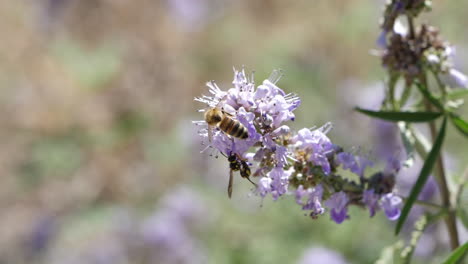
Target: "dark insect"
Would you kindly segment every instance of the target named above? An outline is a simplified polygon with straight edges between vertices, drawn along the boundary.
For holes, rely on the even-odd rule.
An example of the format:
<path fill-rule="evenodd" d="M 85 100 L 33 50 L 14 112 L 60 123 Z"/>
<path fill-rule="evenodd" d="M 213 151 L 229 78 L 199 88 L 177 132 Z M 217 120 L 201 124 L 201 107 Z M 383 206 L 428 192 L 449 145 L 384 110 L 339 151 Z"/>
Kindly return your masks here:
<path fill-rule="evenodd" d="M 231 198 L 233 185 L 233 172 L 236 171 L 240 171 L 240 174 L 242 178 L 246 178 L 248 180 L 255 186 L 256 186 L 256 184 L 250 180 L 251 171 L 249 166 L 247 162 L 239 157 L 240 156 L 234 153 L 231 153 L 228 158 L 230 170 L 229 182 L 228 187 L 228 197 Z"/>

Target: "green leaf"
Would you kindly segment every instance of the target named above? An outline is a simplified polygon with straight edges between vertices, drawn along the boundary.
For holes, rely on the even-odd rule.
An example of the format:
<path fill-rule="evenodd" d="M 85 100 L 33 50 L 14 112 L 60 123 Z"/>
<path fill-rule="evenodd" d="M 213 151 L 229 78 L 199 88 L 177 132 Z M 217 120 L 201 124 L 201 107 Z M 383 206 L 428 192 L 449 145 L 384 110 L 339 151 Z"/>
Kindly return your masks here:
<path fill-rule="evenodd" d="M 444 111 L 444 108 L 442 103 L 430 93 L 430 91 L 421 84 L 417 82 L 415 83 L 419 90 L 429 102 L 430 102 L 439 109 L 439 110 Z"/>
<path fill-rule="evenodd" d="M 460 263 L 457 261 L 460 261 L 465 257 L 467 252 L 468 252 L 468 242 L 466 242 L 466 243 L 454 250 L 452 253 L 443 264 L 453 264 Z"/>
<path fill-rule="evenodd" d="M 459 131 L 463 134 L 468 137 L 468 122 L 464 120 L 457 115 L 455 114 L 451 114 L 450 117 L 452 122 Z"/>
<path fill-rule="evenodd" d="M 458 90 L 454 90 L 448 93 L 447 96 L 450 99 L 455 99 L 468 95 L 468 89 L 456 89 Z"/>
<path fill-rule="evenodd" d="M 468 212 L 462 208 L 458 208 L 457 210 L 457 214 L 462 223 L 467 230 L 468 230 Z"/>
<path fill-rule="evenodd" d="M 386 111 L 373 111 L 360 108 L 356 106 L 355 110 L 366 115 L 384 120 L 396 122 L 400 121 L 411 122 L 425 122 L 432 121 L 436 119 L 443 114 L 439 112 L 408 112 Z"/>
<path fill-rule="evenodd" d="M 433 168 L 440 151 L 445 135 L 446 128 L 447 118 L 444 118 L 442 125 L 439 131 L 438 135 L 432 148 L 426 159 L 416 182 L 412 189 L 408 198 L 407 199 L 397 223 L 396 227 L 395 234 L 399 233 L 413 205 L 418 196 L 425 184 Z"/>

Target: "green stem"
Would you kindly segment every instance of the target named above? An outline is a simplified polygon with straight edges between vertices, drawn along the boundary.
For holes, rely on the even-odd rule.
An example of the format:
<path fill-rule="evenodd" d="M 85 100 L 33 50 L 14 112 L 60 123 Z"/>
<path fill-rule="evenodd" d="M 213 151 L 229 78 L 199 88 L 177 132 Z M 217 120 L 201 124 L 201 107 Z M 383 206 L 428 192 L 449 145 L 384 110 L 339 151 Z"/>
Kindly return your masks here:
<path fill-rule="evenodd" d="M 415 140 L 415 148 L 419 155 L 423 160 L 425 160 L 430 150 L 430 144 L 426 138 L 422 133 L 411 126 L 409 128 Z"/>
<path fill-rule="evenodd" d="M 442 152 L 438 156 L 435 169 L 435 173 L 437 176 L 438 184 L 440 189 L 442 200 L 443 206 L 449 210 L 445 220 L 449 235 L 451 248 L 454 249 L 458 248 L 459 244 L 458 232 L 456 224 L 456 213 L 451 205 L 450 198 L 450 192 L 447 184 L 444 165 L 443 159 Z M 437 133 L 435 121 L 429 123 L 430 132 L 432 141 L 434 143 L 437 137 Z M 424 87 L 427 87 L 427 80 L 425 74 L 421 74 L 420 80 Z M 424 99 L 424 103 L 427 111 L 433 111 L 432 106 L 430 102 Z"/>
<path fill-rule="evenodd" d="M 457 206 L 462 206 L 460 205 L 461 201 L 461 197 L 463 190 L 465 186 L 468 182 L 468 167 L 466 167 L 462 176 L 461 180 L 455 193 L 455 199 L 454 199 Z"/>
<path fill-rule="evenodd" d="M 412 85 L 410 84 L 406 84 L 403 92 L 399 101 L 399 107 L 402 108 L 406 103 L 411 93 L 412 87 Z"/>
<path fill-rule="evenodd" d="M 393 109 L 398 110 L 399 108 L 395 99 L 395 88 L 398 78 L 398 76 L 392 75 L 390 76 L 389 85 L 389 94 L 390 104 Z"/>
<path fill-rule="evenodd" d="M 432 73 L 435 79 L 442 94 L 442 98 L 445 100 L 447 96 L 447 92 L 446 87 L 442 81 L 437 73 L 433 70 L 431 70 Z"/>

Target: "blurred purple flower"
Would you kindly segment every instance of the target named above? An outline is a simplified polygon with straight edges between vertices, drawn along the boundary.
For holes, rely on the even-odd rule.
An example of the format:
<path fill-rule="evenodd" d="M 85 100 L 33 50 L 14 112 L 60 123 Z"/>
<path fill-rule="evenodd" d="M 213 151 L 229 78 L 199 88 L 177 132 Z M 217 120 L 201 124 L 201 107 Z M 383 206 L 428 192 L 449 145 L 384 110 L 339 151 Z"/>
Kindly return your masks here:
<path fill-rule="evenodd" d="M 444 82 L 446 84 L 450 86 L 455 88 L 458 87 L 464 88 L 468 88 L 468 77 L 463 73 L 453 68 L 448 71 L 448 73 L 442 74 L 441 78 Z"/>
<path fill-rule="evenodd" d="M 349 200 L 349 199 L 346 194 L 342 191 L 335 193 L 326 201 L 325 200 L 325 205 L 331 209 L 330 213 L 331 219 L 337 223 L 338 224 L 342 223 L 345 219 L 350 218 L 347 214 L 347 207 Z"/>
<path fill-rule="evenodd" d="M 302 195 L 306 194 L 308 199 L 307 199 L 307 203 L 303 204 L 302 210 L 311 210 L 310 214 L 313 218 L 324 213 L 325 209 L 323 208 L 321 202 L 322 204 L 323 189 L 322 185 L 318 185 L 313 188 L 308 188 L 306 192 L 307 193 L 302 194 Z"/>
<path fill-rule="evenodd" d="M 55 217 L 50 215 L 46 215 L 41 217 L 33 226 L 32 232 L 26 242 L 27 252 L 28 257 L 35 257 L 35 255 L 45 251 L 49 246 L 53 237 L 54 237 L 57 231 L 57 223 Z"/>
<path fill-rule="evenodd" d="M 160 209 L 143 222 L 140 230 L 143 241 L 148 248 L 150 248 L 154 259 L 162 263 L 203 263 L 204 254 L 199 247 L 197 242 L 190 232 L 190 228 L 197 222 L 206 221 L 211 218 L 205 208 L 201 199 L 196 193 L 185 187 L 180 188 L 180 189 L 170 193 L 162 199 L 162 204 Z"/>
<path fill-rule="evenodd" d="M 387 47 L 387 37 L 388 31 L 386 30 L 382 30 L 378 37 L 376 41 L 377 46 L 382 49 L 386 49 Z"/>
<path fill-rule="evenodd" d="M 361 177 L 363 177 L 365 169 L 368 167 L 372 167 L 373 163 L 368 159 L 362 156 L 356 156 L 350 153 L 344 152 L 342 152 L 337 154 L 337 161 L 343 168 L 344 169 L 349 170 L 357 175 Z"/>
<path fill-rule="evenodd" d="M 265 197 L 268 193 L 270 193 L 272 188 L 271 187 L 272 179 L 268 177 L 261 177 L 258 183 L 257 192 L 261 197 Z"/>
<path fill-rule="evenodd" d="M 214 13 L 210 4 L 208 0 L 167 0 L 168 4 L 169 13 L 173 18 L 176 24 L 186 31 L 192 31 L 197 30 L 211 20 L 214 17 L 209 15 L 210 12 Z"/>
<path fill-rule="evenodd" d="M 314 247 L 306 250 L 298 263 L 301 264 L 345 264 L 349 263 L 343 258 L 343 256 L 336 252 L 332 250 L 320 247 Z"/>
<path fill-rule="evenodd" d="M 369 210 L 370 213 L 370 217 L 373 217 L 378 209 L 380 208 L 379 203 L 380 196 L 379 195 L 375 193 L 373 189 L 369 190 L 364 191 L 363 196 L 363 201 Z"/>

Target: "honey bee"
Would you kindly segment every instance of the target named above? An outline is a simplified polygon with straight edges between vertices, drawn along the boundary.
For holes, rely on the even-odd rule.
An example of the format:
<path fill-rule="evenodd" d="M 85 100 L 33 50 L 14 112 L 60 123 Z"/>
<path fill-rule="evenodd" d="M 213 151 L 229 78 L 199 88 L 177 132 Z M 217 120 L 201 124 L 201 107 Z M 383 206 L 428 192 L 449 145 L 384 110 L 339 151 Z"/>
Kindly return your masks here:
<path fill-rule="evenodd" d="M 231 136 L 237 138 L 244 139 L 248 138 L 248 131 L 246 127 L 237 120 L 230 114 L 219 108 L 218 106 L 211 108 L 205 112 L 204 116 L 205 120 L 208 125 L 208 135 L 210 143 L 212 139 L 212 127 L 219 127 L 222 131 Z"/>
<path fill-rule="evenodd" d="M 234 153 L 231 153 L 228 158 L 228 159 L 230 166 L 230 171 L 229 182 L 227 192 L 228 190 L 228 197 L 231 198 L 233 186 L 233 172 L 236 171 L 240 171 L 240 174 L 242 178 L 246 178 L 248 180 L 255 186 L 256 186 L 256 184 L 250 180 L 249 176 L 251 175 L 251 171 L 249 166 L 247 162 L 239 157 L 240 156 Z"/>

